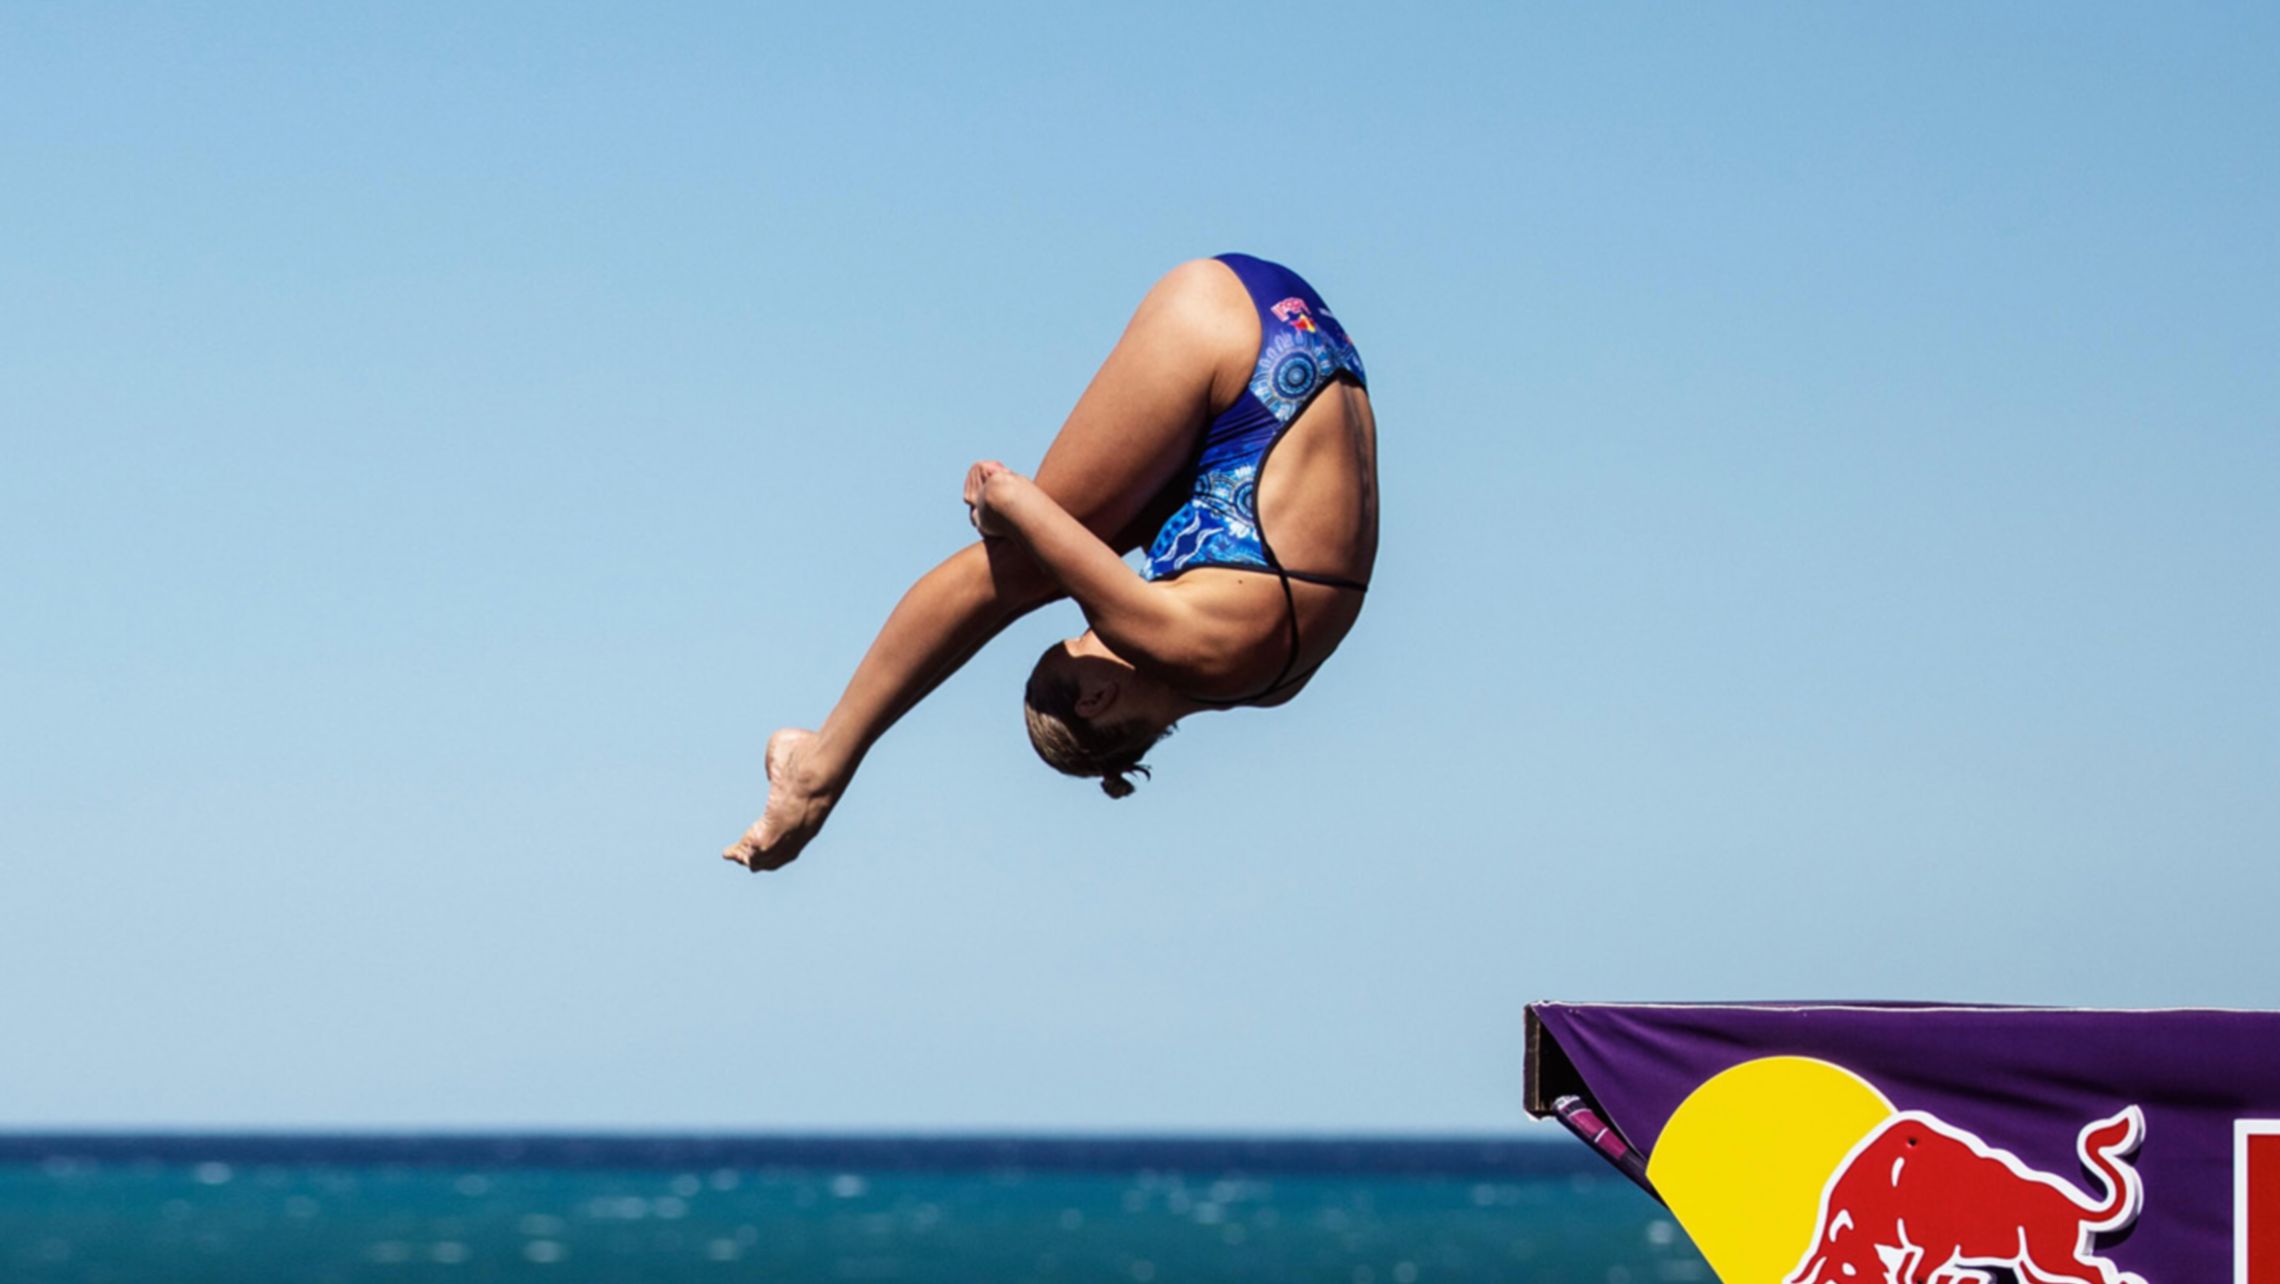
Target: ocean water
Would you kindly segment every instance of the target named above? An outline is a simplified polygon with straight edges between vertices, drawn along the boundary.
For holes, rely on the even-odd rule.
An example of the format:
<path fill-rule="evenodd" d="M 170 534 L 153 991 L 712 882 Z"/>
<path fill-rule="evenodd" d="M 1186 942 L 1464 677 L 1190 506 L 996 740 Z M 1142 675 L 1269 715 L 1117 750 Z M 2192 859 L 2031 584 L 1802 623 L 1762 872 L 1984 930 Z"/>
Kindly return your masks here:
<path fill-rule="evenodd" d="M 1579 1146 L 1523 1141 L 1350 1142 L 864 1138 L 254 1137 L 0 1137 L 0 1279 L 13 1284 L 187 1281 L 399 1282 L 899 1281 L 911 1284 L 1055 1281 L 1148 1284 L 1247 1280 L 1367 1284 L 1532 1281 L 1548 1284 L 1640 1284 L 1715 1280 L 1661 1207 Z"/>

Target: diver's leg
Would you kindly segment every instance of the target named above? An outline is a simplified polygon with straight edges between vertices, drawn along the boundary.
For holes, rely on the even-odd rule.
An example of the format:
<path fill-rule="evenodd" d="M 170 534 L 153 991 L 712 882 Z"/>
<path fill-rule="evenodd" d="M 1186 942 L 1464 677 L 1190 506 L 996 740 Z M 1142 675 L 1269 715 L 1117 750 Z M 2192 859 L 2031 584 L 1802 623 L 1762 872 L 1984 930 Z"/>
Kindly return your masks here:
<path fill-rule="evenodd" d="M 1201 429 L 1213 413 L 1241 394 L 1255 357 L 1259 327 L 1246 291 L 1225 265 L 1200 260 L 1173 270 L 1152 289 L 1052 443 L 1034 478 L 1043 490 L 1095 532 L 1127 549 L 1145 537 L 1144 519 L 1162 512 L 1167 492 L 1196 450 Z M 969 545 L 922 577 L 893 609 L 829 716 L 815 732 L 787 728 L 771 737 L 766 756 L 771 791 L 765 813 L 723 856 L 759 870 L 787 864 L 820 829 L 873 742 L 892 724 L 1013 620 L 1058 596 L 1058 589 L 1029 556 L 1010 541 L 992 540 Z"/>
<path fill-rule="evenodd" d="M 1256 311 L 1239 279 L 1223 264 L 1204 259 L 1177 267 L 1154 286 L 1063 425 L 1033 476 L 1040 488 L 1097 535 L 1112 541 L 1122 536 L 1193 460 L 1203 425 L 1243 393 L 1255 362 L 1260 337 Z"/>

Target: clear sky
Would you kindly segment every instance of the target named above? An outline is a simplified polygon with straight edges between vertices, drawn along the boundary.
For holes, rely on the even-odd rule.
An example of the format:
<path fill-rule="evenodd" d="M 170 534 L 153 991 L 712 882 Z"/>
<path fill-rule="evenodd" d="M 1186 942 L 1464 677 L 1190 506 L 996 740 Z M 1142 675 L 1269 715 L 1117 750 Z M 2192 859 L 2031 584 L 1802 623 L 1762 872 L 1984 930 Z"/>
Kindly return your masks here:
<path fill-rule="evenodd" d="M 0 10 L 0 1125 L 1489 1130 L 1520 1127 L 1521 1007 L 1529 999 L 1918 998 L 2110 1005 L 2280 1006 L 2280 19 L 2269 5 L 2168 5 L 117 5 L 28 2 Z M 1385 543 L 1362 625 L 1294 707 L 1196 718 L 1123 803 L 1035 764 L 1016 707 L 1030 658 L 1079 619 L 1066 605 L 1023 622 L 880 745 L 821 841 L 788 873 L 756 879 L 716 858 L 761 807 L 766 732 L 820 718 L 895 596 L 967 535 L 958 484 L 976 457 L 1031 467 L 1149 282 L 1180 260 L 1236 248 L 1288 261 L 1329 297 L 1367 355 L 1381 428 Z"/>

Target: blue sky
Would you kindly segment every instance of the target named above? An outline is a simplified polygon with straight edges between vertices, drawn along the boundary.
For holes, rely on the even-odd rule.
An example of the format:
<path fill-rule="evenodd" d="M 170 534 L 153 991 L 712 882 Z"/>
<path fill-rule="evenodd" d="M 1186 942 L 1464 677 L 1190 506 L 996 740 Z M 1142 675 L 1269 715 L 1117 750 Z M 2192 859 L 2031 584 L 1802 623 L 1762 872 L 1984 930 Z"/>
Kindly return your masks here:
<path fill-rule="evenodd" d="M 0 1125 L 1442 1130 L 1518 1128 L 1521 1006 L 1530 999 L 1807 997 L 2277 1006 L 2271 926 L 2280 877 L 2280 20 L 2258 6 L 1330 6 L 1237 13 L 1218 6 L 30 5 L 0 11 L 0 589 L 0 1030 Z M 1067 606 L 1026 620 L 881 744 L 819 845 L 783 876 L 745 877 L 715 855 L 759 810 L 766 732 L 821 717 L 894 597 L 966 534 L 957 486 L 975 457 L 1031 467 L 1146 285 L 1180 259 L 1238 248 L 1291 262 L 1331 299 L 1367 354 L 1381 426 L 1385 544 L 1362 626 L 1294 707 L 1200 718 L 1159 752 L 1157 779 L 1120 804 L 1033 763 L 1015 705 L 1030 657 L 1077 620 Z"/>

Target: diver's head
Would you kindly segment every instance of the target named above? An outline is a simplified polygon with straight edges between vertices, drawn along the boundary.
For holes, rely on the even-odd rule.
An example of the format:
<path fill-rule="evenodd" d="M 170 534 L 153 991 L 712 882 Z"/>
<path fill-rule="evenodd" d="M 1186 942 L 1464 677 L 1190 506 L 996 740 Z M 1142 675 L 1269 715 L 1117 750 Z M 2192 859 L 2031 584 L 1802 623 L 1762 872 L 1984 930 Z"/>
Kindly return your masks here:
<path fill-rule="evenodd" d="M 1141 673 L 1089 633 L 1048 647 L 1036 663 L 1025 690 L 1025 713 L 1031 743 L 1044 762 L 1067 775 L 1100 778 L 1102 790 L 1114 799 L 1130 795 L 1136 787 L 1127 777 L 1132 774 L 1151 775 L 1140 759 L 1172 729 L 1177 717 L 1177 697 L 1160 681 Z"/>

